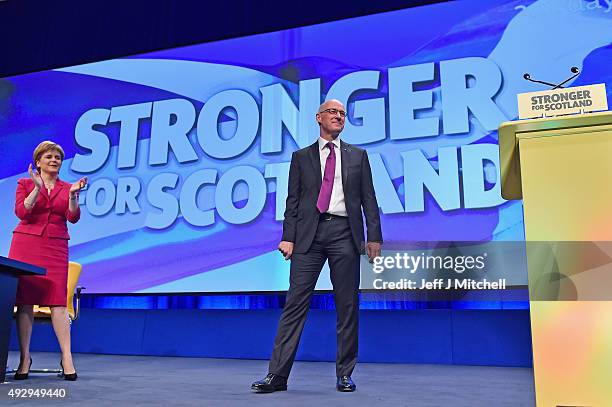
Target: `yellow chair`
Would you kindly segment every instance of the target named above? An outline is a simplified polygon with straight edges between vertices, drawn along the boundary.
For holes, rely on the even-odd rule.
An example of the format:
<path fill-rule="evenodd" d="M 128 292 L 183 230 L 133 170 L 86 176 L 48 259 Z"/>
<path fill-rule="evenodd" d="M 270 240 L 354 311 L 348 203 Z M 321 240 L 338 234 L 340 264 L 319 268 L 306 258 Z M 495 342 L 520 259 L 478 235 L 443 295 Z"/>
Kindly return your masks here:
<path fill-rule="evenodd" d="M 80 311 L 80 303 L 81 291 L 86 287 L 77 286 L 78 281 L 82 271 L 82 265 L 75 262 L 69 262 L 67 285 L 67 311 L 70 324 L 78 319 Z M 51 316 L 51 312 L 50 307 L 40 307 L 35 305 L 33 310 L 34 320 L 42 322 L 50 322 Z M 30 369 L 30 373 L 61 373 L 61 369 Z M 14 373 L 18 370 L 14 369 L 9 373 Z M 14 314 L 16 314 L 16 306 L 14 309 Z"/>
<path fill-rule="evenodd" d="M 85 287 L 77 286 L 78 280 L 82 271 L 82 265 L 75 262 L 69 262 L 67 285 L 67 311 L 71 323 L 78 319 L 80 310 L 80 300 L 81 292 Z M 51 318 L 51 311 L 49 307 L 44 307 L 34 306 L 34 318 Z M 76 293 L 76 302 L 75 299 L 75 291 Z"/>

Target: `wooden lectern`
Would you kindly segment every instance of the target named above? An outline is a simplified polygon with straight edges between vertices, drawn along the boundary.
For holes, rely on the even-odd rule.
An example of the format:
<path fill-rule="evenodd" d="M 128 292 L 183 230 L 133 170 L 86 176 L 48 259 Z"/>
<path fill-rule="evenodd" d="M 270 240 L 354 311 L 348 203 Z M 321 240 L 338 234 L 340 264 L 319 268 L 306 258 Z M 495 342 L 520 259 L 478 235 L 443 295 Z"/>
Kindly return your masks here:
<path fill-rule="evenodd" d="M 13 312 L 18 280 L 19 275 L 46 275 L 46 270 L 36 266 L 0 256 L 0 384 L 5 381 L 6 370 L 5 369 L 8 357 L 8 351 L 10 334 L 13 318 Z"/>
<path fill-rule="evenodd" d="M 612 111 L 579 115 L 526 120 L 502 123 L 499 130 L 502 195 L 507 200 L 523 199 L 525 236 L 527 249 L 536 406 L 541 407 L 570 406 L 612 406 Z"/>

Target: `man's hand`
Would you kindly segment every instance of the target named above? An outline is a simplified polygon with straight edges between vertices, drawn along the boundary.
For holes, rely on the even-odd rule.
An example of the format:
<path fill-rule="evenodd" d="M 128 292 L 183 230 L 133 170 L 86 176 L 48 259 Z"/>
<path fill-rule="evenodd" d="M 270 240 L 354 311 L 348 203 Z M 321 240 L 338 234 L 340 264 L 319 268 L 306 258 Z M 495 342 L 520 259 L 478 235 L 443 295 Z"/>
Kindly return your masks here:
<path fill-rule="evenodd" d="M 291 257 L 293 252 L 294 244 L 293 242 L 283 241 L 282 240 L 279 244 L 278 249 L 283 255 L 285 259 L 285 260 L 289 260 Z"/>
<path fill-rule="evenodd" d="M 368 242 L 367 245 L 367 253 L 369 260 L 370 263 L 373 263 L 375 257 L 377 257 L 381 256 L 381 243 L 377 242 Z"/>

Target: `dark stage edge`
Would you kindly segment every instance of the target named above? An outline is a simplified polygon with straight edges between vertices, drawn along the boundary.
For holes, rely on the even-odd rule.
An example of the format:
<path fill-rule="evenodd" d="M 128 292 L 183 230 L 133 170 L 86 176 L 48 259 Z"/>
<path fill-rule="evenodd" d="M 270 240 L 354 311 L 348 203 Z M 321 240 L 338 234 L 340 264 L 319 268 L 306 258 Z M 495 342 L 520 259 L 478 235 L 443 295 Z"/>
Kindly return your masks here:
<path fill-rule="evenodd" d="M 79 377 L 77 382 L 67 382 L 52 374 L 32 374 L 29 380 L 17 382 L 8 377 L 9 383 L 1 384 L 0 405 L 40 406 L 72 404 L 102 406 L 146 405 L 211 406 L 312 406 L 317 404 L 339 406 L 471 406 L 534 406 L 533 370 L 529 368 L 474 366 L 360 363 L 352 375 L 358 387 L 355 393 L 340 393 L 335 390 L 335 365 L 328 362 L 296 362 L 289 383 L 289 391 L 270 394 L 254 394 L 249 390 L 251 382 L 264 376 L 267 371 L 267 362 L 259 360 L 216 359 L 196 358 L 74 354 Z M 58 388 L 66 388 L 70 396 L 63 400 L 11 400 L 7 395 L 11 388 Z M 59 353 L 33 352 L 33 368 L 55 368 L 59 362 Z M 9 366 L 14 369 L 18 362 L 18 353 L 12 351 L 9 356 Z"/>

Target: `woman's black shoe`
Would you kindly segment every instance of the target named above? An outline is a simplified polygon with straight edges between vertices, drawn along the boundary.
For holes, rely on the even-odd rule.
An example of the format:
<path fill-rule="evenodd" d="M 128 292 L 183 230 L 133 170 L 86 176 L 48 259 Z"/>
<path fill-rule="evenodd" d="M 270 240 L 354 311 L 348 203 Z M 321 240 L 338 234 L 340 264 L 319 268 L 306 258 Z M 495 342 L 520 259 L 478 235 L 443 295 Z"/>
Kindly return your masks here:
<path fill-rule="evenodd" d="M 60 365 L 62 370 L 61 377 L 65 378 L 64 379 L 64 380 L 71 381 L 75 381 L 77 380 L 77 376 L 76 369 L 74 373 L 69 374 L 65 374 L 64 371 L 62 361 L 60 361 Z"/>
<path fill-rule="evenodd" d="M 21 367 L 21 362 L 18 368 L 16 373 L 14 375 L 14 380 L 24 380 L 28 379 L 29 374 L 29 370 L 31 367 L 32 363 L 32 359 L 30 356 L 30 364 L 28 370 L 28 372 L 24 373 L 18 373 L 18 372 Z"/>

